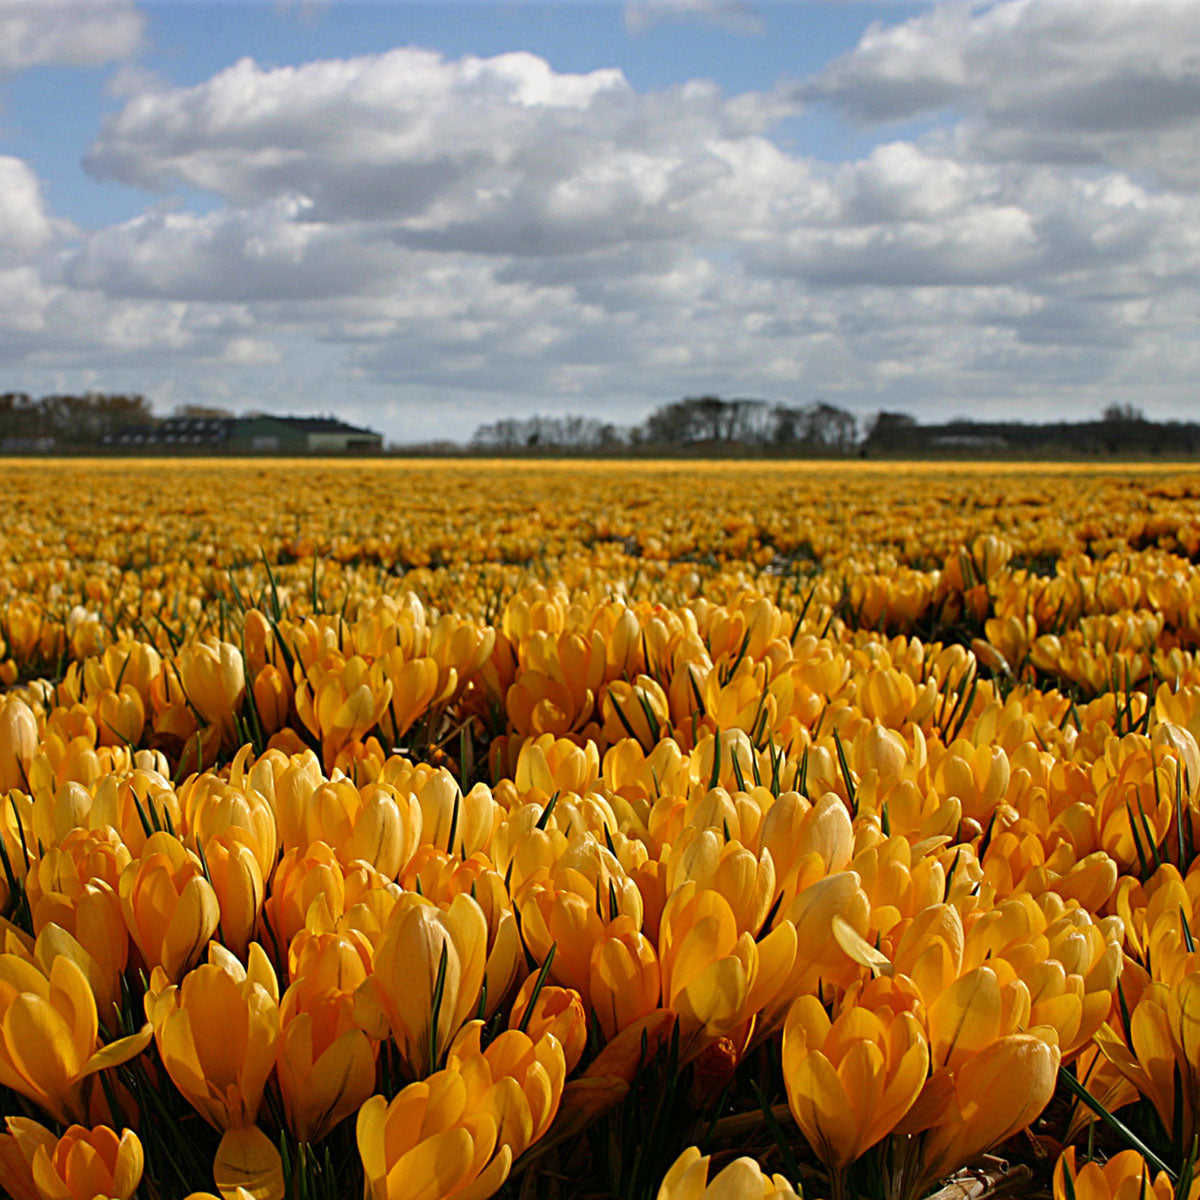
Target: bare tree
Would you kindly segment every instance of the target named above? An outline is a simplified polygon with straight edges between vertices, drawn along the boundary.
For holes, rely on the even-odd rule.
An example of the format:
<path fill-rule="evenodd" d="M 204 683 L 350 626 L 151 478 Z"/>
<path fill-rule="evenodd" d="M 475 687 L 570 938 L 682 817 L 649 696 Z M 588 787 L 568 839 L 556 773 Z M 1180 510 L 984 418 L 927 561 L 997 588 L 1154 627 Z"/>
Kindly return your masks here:
<path fill-rule="evenodd" d="M 803 420 L 804 439 L 817 447 L 845 452 L 855 445 L 857 434 L 857 419 L 853 414 L 822 401 L 804 409 Z"/>

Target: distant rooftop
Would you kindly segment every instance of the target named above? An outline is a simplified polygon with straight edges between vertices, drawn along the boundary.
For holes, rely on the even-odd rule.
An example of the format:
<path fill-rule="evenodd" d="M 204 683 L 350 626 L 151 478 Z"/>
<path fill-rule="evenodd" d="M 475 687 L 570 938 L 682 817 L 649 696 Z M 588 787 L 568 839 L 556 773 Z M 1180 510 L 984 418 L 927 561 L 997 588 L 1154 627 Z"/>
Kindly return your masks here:
<path fill-rule="evenodd" d="M 305 433 L 373 433 L 373 431 L 363 427 L 354 426 L 338 418 L 330 416 L 310 417 L 282 416 L 268 413 L 260 413 L 249 419 L 278 421 Z"/>

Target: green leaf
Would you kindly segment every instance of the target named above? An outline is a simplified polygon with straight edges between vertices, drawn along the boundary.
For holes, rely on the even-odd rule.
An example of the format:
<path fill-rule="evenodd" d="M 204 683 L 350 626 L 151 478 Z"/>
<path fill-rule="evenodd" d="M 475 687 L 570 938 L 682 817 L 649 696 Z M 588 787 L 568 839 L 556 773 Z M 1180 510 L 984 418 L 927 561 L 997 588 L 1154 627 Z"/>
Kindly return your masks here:
<path fill-rule="evenodd" d="M 1178 1175 L 1140 1139 L 1125 1122 L 1111 1112 L 1065 1067 L 1059 1067 L 1059 1079 L 1074 1095 L 1084 1103 L 1130 1147 L 1136 1150 L 1158 1171 L 1165 1171 L 1174 1183 Z"/>

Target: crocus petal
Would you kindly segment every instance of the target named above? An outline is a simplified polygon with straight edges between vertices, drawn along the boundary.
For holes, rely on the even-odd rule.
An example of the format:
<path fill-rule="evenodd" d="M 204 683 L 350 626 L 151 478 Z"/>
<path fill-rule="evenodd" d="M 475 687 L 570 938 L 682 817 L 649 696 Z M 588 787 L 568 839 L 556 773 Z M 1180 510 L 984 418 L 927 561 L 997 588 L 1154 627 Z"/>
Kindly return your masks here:
<path fill-rule="evenodd" d="M 237 1200 L 237 1194 L 242 1188 L 255 1200 L 283 1200 L 285 1189 L 282 1162 L 276 1145 L 256 1126 L 245 1126 L 226 1131 L 222 1138 L 214 1161 L 213 1177 L 224 1200 Z"/>

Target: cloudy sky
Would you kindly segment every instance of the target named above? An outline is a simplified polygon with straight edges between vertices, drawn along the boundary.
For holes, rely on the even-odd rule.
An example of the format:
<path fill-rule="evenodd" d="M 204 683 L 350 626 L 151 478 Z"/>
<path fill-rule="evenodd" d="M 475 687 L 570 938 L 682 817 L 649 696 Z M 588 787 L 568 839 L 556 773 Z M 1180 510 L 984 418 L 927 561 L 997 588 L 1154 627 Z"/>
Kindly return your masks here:
<path fill-rule="evenodd" d="M 467 437 L 479 423 L 502 416 L 577 412 L 633 423 L 663 402 L 705 392 L 801 404 L 820 397 L 864 416 L 883 408 L 936 417 L 1086 418 L 1111 403 L 1134 403 L 1156 418 L 1200 416 L 1200 0 L 997 0 L 987 3 L 706 0 L 372 0 L 0 0 L 0 391 L 123 390 L 143 392 L 163 414 L 186 402 L 282 412 L 334 412 L 402 441 Z"/>

